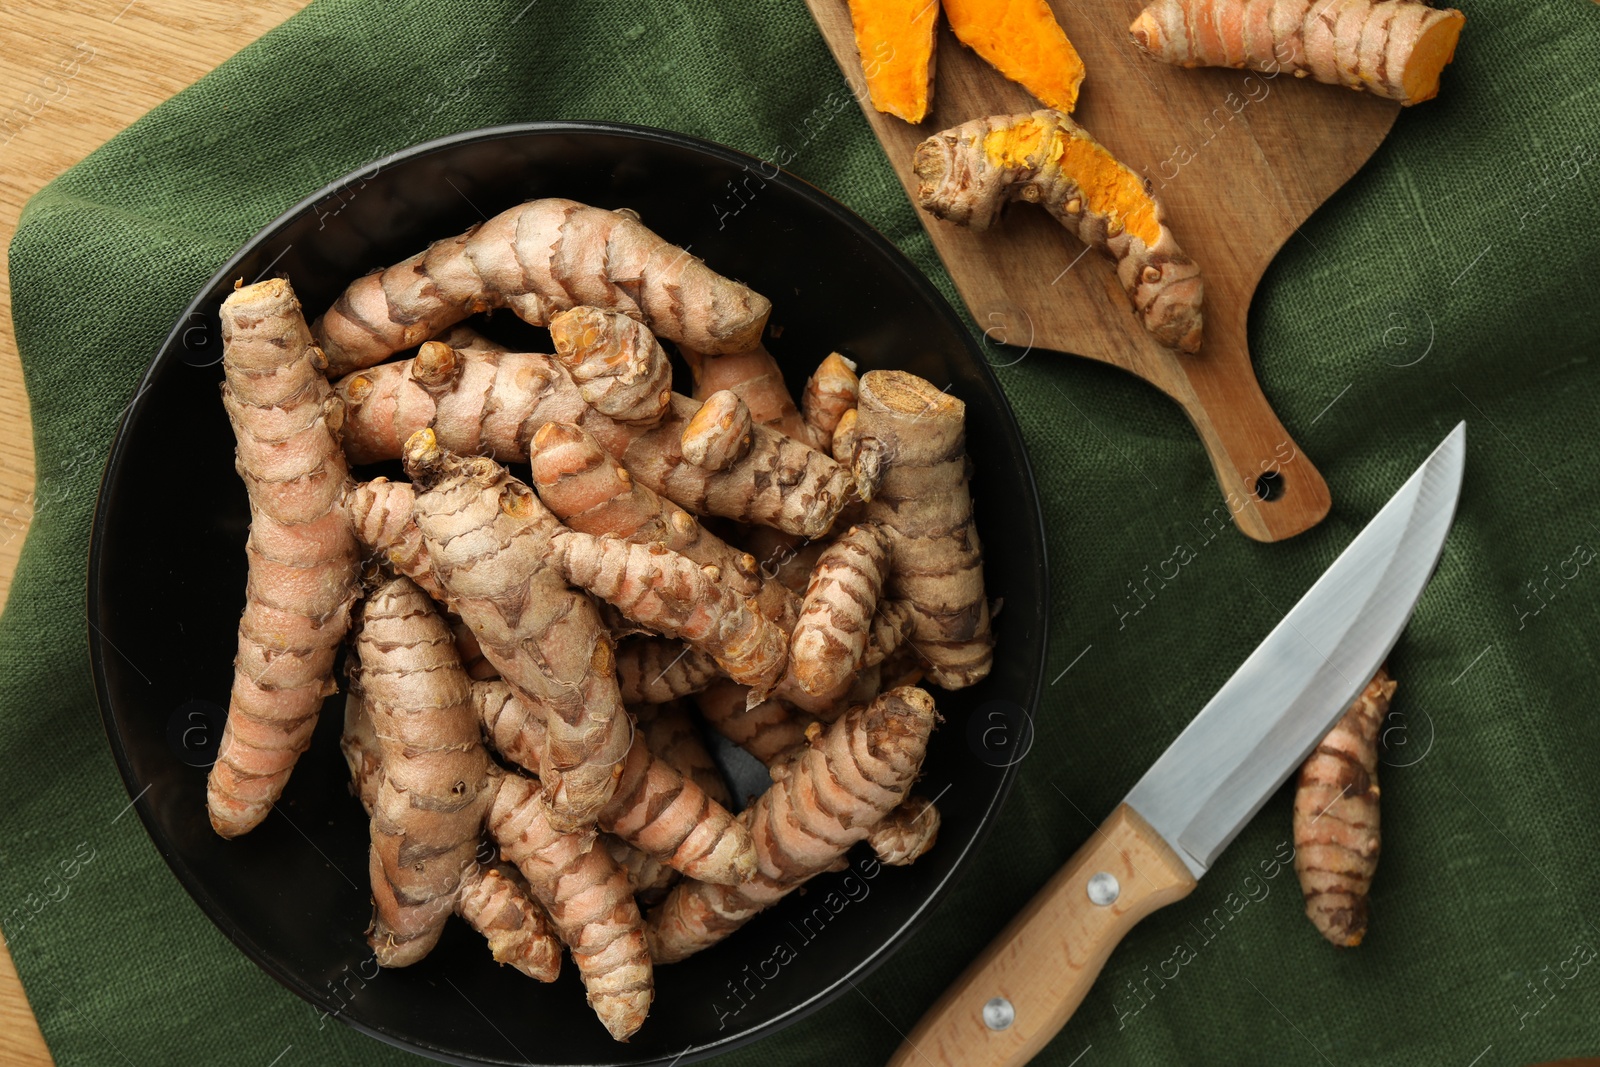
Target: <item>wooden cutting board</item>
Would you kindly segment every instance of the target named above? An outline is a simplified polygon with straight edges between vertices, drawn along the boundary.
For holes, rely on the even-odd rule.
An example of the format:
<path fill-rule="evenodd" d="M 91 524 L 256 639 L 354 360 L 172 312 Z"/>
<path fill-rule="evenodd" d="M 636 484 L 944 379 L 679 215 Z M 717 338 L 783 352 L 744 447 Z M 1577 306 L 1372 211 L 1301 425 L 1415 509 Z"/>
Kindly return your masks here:
<path fill-rule="evenodd" d="M 1181 246 L 1201 265 L 1205 288 L 1205 342 L 1198 355 L 1182 355 L 1155 342 L 1139 324 L 1107 258 L 1083 247 L 1043 211 L 1015 204 L 999 225 L 981 234 L 920 214 L 972 317 L 1001 348 L 990 359 L 1001 366 L 1046 348 L 1119 365 L 1156 386 L 1180 404 L 1201 437 L 1238 528 L 1254 539 L 1274 542 L 1301 532 L 1324 518 L 1331 504 L 1323 478 L 1273 413 L 1254 376 L 1246 330 L 1250 299 L 1267 265 L 1304 220 L 1372 155 L 1396 119 L 1398 104 L 1293 77 L 1224 69 L 1184 70 L 1149 60 L 1132 44 L 1126 29 L 1143 5 L 1139 0 L 1054 1 L 1051 5 L 1088 69 L 1074 118 L 1128 166 L 1149 179 Z M 870 108 L 846 0 L 806 0 L 912 200 L 916 199 L 912 160 L 915 144 L 939 130 L 986 115 L 1034 110 L 1043 106 L 940 28 L 933 113 L 916 127 Z"/>

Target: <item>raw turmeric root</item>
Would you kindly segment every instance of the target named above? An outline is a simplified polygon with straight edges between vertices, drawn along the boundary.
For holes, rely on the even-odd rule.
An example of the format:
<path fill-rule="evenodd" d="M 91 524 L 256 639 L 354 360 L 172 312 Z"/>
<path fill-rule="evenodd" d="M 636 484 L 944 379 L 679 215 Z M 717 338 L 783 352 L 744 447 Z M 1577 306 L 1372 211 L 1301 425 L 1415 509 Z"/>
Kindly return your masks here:
<path fill-rule="evenodd" d="M 718 732 L 765 764 L 770 765 L 805 743 L 807 730 L 817 719 L 773 697 L 748 708 L 750 688 L 724 678 L 712 683 L 695 695 L 694 699 L 704 721 Z"/>
<path fill-rule="evenodd" d="M 1085 71 L 1081 58 L 1061 27 L 1046 0 L 942 0 L 945 14 L 956 37 L 1008 78 L 1019 83 L 1047 106 L 1069 113 L 1074 109 Z"/>
<path fill-rule="evenodd" d="M 429 356 L 383 364 L 340 379 L 334 386 L 347 408 L 345 451 L 353 463 L 367 463 L 400 458 L 405 441 L 418 430 L 431 429 L 443 447 L 460 454 L 487 454 L 504 463 L 526 462 L 534 434 L 548 422 L 570 423 L 587 431 L 643 485 L 696 514 L 712 514 L 773 527 L 811 538 L 826 533 L 852 493 L 849 472 L 827 455 L 763 426 L 752 428 L 749 449 L 726 469 L 712 470 L 685 461 L 681 440 L 686 425 L 700 409 L 697 402 L 674 393 L 658 426 L 619 422 L 590 407 L 563 363 L 546 355 L 450 349 L 441 343 Z M 591 365 L 590 348 L 608 348 L 615 315 L 580 335 L 591 344 L 577 343 L 560 358 Z"/>
<path fill-rule="evenodd" d="M 411 484 L 380 477 L 348 487 L 342 503 L 361 550 L 370 556 L 379 558 L 395 572 L 408 577 L 437 601 L 444 602 L 445 595 L 432 571 L 431 559 L 412 514 L 415 501 L 415 490 Z M 475 658 L 463 655 L 464 661 Z"/>
<path fill-rule="evenodd" d="M 733 801 L 727 785 L 705 745 L 693 717 L 683 702 L 677 700 L 665 703 L 637 705 L 634 710 L 637 726 L 651 752 L 664 763 L 701 788 L 710 799 L 726 808 L 731 808 Z"/>
<path fill-rule="evenodd" d="M 1059 111 L 1041 110 L 1034 113 L 977 119 L 937 134 L 918 145 L 914 161 L 920 205 L 936 217 L 981 230 L 992 225 L 1008 202 L 1019 199 L 1040 205 L 1084 243 L 1100 250 L 1115 262 L 1118 279 L 1147 331 L 1163 344 L 1187 352 L 1199 351 L 1203 329 L 1203 287 L 1198 266 L 1182 251 L 1163 219 L 1163 210 L 1142 179 L 1115 158 L 1078 125 Z"/>
<path fill-rule="evenodd" d="M 813 447 L 831 454 L 832 440 L 836 429 L 846 412 L 856 408 L 859 384 L 854 362 L 835 352 L 827 356 L 808 380 L 802 392 L 801 408 L 805 422 L 812 429 Z"/>
<path fill-rule="evenodd" d="M 900 866 L 909 865 L 928 851 L 936 841 L 942 818 L 932 802 L 922 796 L 910 796 L 872 829 L 867 840 L 880 861 L 888 865 Z"/>
<path fill-rule="evenodd" d="M 720 355 L 697 352 L 692 349 L 680 349 L 690 367 L 694 381 L 694 398 L 704 400 L 717 392 L 726 391 L 741 399 L 748 409 L 752 422 L 772 429 L 813 446 L 817 446 L 785 383 L 781 369 L 772 355 L 760 344 L 748 350 Z"/>
<path fill-rule="evenodd" d="M 1369 895 L 1380 852 L 1378 764 L 1378 736 L 1396 686 L 1383 667 L 1300 769 L 1295 797 L 1293 823 L 1296 871 L 1305 897 L 1307 918 L 1329 942 L 1342 947 L 1357 947 L 1366 933 L 1369 915 Z"/>
<path fill-rule="evenodd" d="M 376 589 L 363 605 L 357 646 L 360 685 L 384 768 L 372 807 L 370 864 L 376 915 L 368 939 L 381 966 L 398 967 L 415 962 L 432 949 L 456 903 L 462 872 L 474 863 L 480 829 L 492 795 L 488 756 L 481 743 L 469 682 L 460 665 L 450 631 L 428 596 L 407 578 L 397 578 Z"/>
<path fill-rule="evenodd" d="M 455 911 L 486 939 L 496 962 L 510 965 L 538 981 L 553 982 L 558 976 L 561 957 L 561 943 L 550 928 L 549 921 L 524 878 L 512 865 L 501 863 L 486 865 L 478 862 L 463 873 Z"/>
<path fill-rule="evenodd" d="M 1286 71 L 1322 82 L 1370 92 L 1408 106 L 1436 97 L 1443 68 L 1451 62 L 1466 17 L 1459 10 L 1434 8 L 1418 0 L 1343 0 L 1333 3 L 1310 0 L 1158 0 L 1144 9 L 1129 28 L 1135 43 L 1153 58 L 1183 67 L 1222 66 L 1271 72 Z"/>
<path fill-rule="evenodd" d="M 915 125 L 926 117 L 932 101 L 938 7 L 934 0 L 849 0 L 853 29 L 871 102 L 877 111 L 893 115 Z"/>
<path fill-rule="evenodd" d="M 552 711 L 542 777 L 560 825 L 575 828 L 593 820 L 616 786 L 612 770 L 625 757 L 630 729 L 621 706 L 609 637 L 592 602 L 567 584 L 577 585 L 612 603 L 633 620 L 670 637 L 679 637 L 712 656 L 728 675 L 765 692 L 781 677 L 787 653 L 785 632 L 719 581 L 721 575 L 659 545 L 634 545 L 612 537 L 595 537 L 564 528 L 529 488 L 487 457 L 462 458 L 439 448 L 431 431 L 421 430 L 408 443 L 404 464 L 419 490 L 414 513 L 448 603 L 474 631 L 486 658 L 527 703 L 542 703 Z"/>
<path fill-rule="evenodd" d="M 869 705 L 856 708 L 828 728 L 815 731 L 815 742 L 773 770 L 774 783 L 745 816 L 755 841 L 759 873 L 750 881 L 738 886 L 718 886 L 700 882 L 680 882 L 651 913 L 648 929 L 652 958 L 658 963 L 676 962 L 719 941 L 815 875 L 828 869 L 904 800 L 919 771 L 937 715 L 932 698 L 919 689 L 907 688 L 884 694 Z"/>
<path fill-rule="evenodd" d="M 359 675 L 355 674 L 347 688 L 344 726 L 339 745 L 351 774 L 350 791 L 360 802 L 370 819 L 381 778 L 382 760 L 378 740 L 359 685 Z"/>
<path fill-rule="evenodd" d="M 236 467 L 249 492 L 251 523 L 246 547 L 249 569 L 227 722 L 207 784 L 207 806 L 212 827 L 225 838 L 244 834 L 262 821 L 281 794 L 299 755 L 308 747 L 323 699 L 335 692 L 334 658 L 348 629 L 357 592 L 359 550 L 340 502 L 349 478 L 339 436 L 343 410 L 322 376 L 323 356 L 312 340 L 293 290 L 285 280 L 273 279 L 234 290 L 221 306 L 225 380 L 222 397 L 237 440 Z"/>
<path fill-rule="evenodd" d="M 658 901 L 672 885 L 680 879 L 680 873 L 656 858 L 638 849 L 612 834 L 601 834 L 600 845 L 606 849 L 615 863 L 624 871 L 634 895 L 641 905 Z"/>
<path fill-rule="evenodd" d="M 711 799 L 700 787 L 651 753 L 648 746 L 636 738 L 621 766 L 616 792 L 597 817 L 600 827 L 664 864 L 702 881 L 735 884 L 748 878 L 754 870 L 754 854 L 749 832 L 719 803 Z M 470 699 L 487 738 L 503 756 L 525 766 L 537 765 L 545 746 L 543 714 L 521 701 L 504 682 L 473 682 Z"/>
<path fill-rule="evenodd" d="M 534 432 L 549 421 L 599 424 L 613 441 L 628 435 L 585 402 L 576 383 L 554 358 L 543 354 L 458 350 L 442 342 L 428 342 L 416 358 L 376 366 L 341 378 L 333 386 L 348 410 L 344 442 L 346 454 L 354 464 L 398 458 L 405 440 L 418 429 L 431 428 L 448 447 L 467 454 L 488 454 L 507 462 L 525 461 Z"/>
<path fill-rule="evenodd" d="M 591 824 L 616 789 L 615 769 L 627 754 L 632 731 L 617 689 L 610 640 L 591 598 L 571 588 L 552 558 L 552 539 L 561 527 L 533 493 L 487 457 L 465 459 L 439 449 L 430 430 L 416 433 L 406 456 L 406 467 L 418 489 L 413 514 L 451 609 L 472 629 L 488 661 L 525 702 L 547 710 L 547 746 L 538 765 L 556 829 L 581 829 Z"/>
<path fill-rule="evenodd" d="M 568 531 L 555 542 L 558 564 L 567 580 L 614 604 L 627 617 L 667 637 L 679 638 L 713 657 L 724 673 L 764 695 L 781 679 L 787 657 L 787 634 L 779 625 L 755 609 L 755 601 L 740 596 L 721 584 L 719 571 L 713 566 L 702 567 L 658 544 L 636 545 L 611 536 L 599 537 Z"/>
<path fill-rule="evenodd" d="M 600 413 L 619 422 L 649 427 L 658 424 L 670 405 L 672 371 L 667 357 L 655 337 L 644 325 L 619 313 L 583 306 L 553 315 L 548 326 L 559 358 L 570 373 L 584 401 Z"/>
<path fill-rule="evenodd" d="M 473 681 L 489 681 L 498 680 L 499 674 L 484 656 L 476 637 L 465 623 L 458 619 L 451 623 L 451 631 L 463 668 Z"/>
<path fill-rule="evenodd" d="M 454 911 L 484 936 L 497 963 L 508 964 L 538 981 L 553 982 L 559 975 L 561 944 L 551 929 L 545 913 L 521 875 L 510 865 L 490 862 L 480 842 L 478 855 L 461 873 Z M 352 775 L 352 789 L 370 818 L 374 813 L 382 776 L 380 744 L 360 688 L 359 672 L 354 673 L 349 689 L 344 730 L 340 743 Z"/>
<path fill-rule="evenodd" d="M 653 998 L 653 970 L 639 912 L 626 874 L 591 836 L 559 832 L 548 820 L 548 807 L 539 801 L 539 784 L 520 775 L 503 773 L 487 824 L 505 859 L 515 864 L 544 905 L 554 926 L 568 947 L 587 991 L 589 1004 L 615 1040 L 625 1040 L 643 1024 Z"/>
<path fill-rule="evenodd" d="M 739 351 L 759 342 L 771 304 L 749 288 L 718 275 L 685 250 L 663 240 L 630 215 L 554 198 L 525 202 L 458 236 L 448 238 L 389 268 L 354 282 L 312 328 L 328 356 L 330 374 L 339 375 L 380 363 L 396 352 L 417 345 L 475 313 L 505 306 L 532 325 L 547 325 L 555 313 L 583 304 L 616 311 L 640 320 L 656 334 L 707 352 Z"/>
<path fill-rule="evenodd" d="M 625 704 L 661 704 L 699 692 L 721 674 L 713 658 L 680 642 L 658 637 L 636 637 L 623 641 L 616 650 L 616 665 L 620 693 Z"/>
<path fill-rule="evenodd" d="M 710 394 L 695 413 L 684 425 L 680 440 L 683 457 L 695 466 L 711 471 L 725 471 L 748 455 L 753 442 L 753 419 L 746 403 L 730 390 L 721 390 Z"/>
<path fill-rule="evenodd" d="M 824 550 L 815 567 L 790 644 L 789 663 L 785 682 L 814 700 L 831 701 L 846 693 L 863 659 L 880 597 L 889 574 L 893 542 L 889 533 L 879 526 L 868 524 L 853 527 Z"/>
<path fill-rule="evenodd" d="M 864 509 L 867 520 L 883 526 L 893 543 L 893 561 L 887 588 L 890 597 L 907 602 L 912 619 L 911 648 L 928 666 L 930 679 L 949 690 L 972 685 L 987 675 L 992 665 L 993 644 L 988 603 L 984 594 L 981 547 L 974 524 L 964 440 L 964 403 L 923 379 L 901 371 L 873 371 L 861 378 L 857 455 L 877 455 L 884 464 L 880 489 Z"/>
<path fill-rule="evenodd" d="M 534 437 L 532 455 L 533 483 L 545 505 L 570 529 L 597 536 L 611 534 L 637 544 L 659 544 L 700 564 L 717 567 L 727 586 L 745 596 L 757 595 L 762 585 L 753 556 L 734 548 L 704 528 L 694 517 L 636 481 L 590 434 L 572 423 L 547 423 Z"/>

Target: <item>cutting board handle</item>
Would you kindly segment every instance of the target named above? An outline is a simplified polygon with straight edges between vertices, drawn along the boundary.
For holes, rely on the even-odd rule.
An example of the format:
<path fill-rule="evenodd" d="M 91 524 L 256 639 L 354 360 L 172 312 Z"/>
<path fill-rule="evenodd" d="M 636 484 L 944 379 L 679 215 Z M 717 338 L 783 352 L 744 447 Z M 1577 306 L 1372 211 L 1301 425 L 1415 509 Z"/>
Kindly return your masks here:
<path fill-rule="evenodd" d="M 1162 387 L 1180 403 L 1195 427 L 1208 454 L 1232 520 L 1242 532 L 1256 541 L 1271 542 L 1293 537 L 1320 522 L 1331 508 L 1330 492 L 1319 471 L 1286 430 L 1260 389 L 1241 328 L 1238 332 L 1224 329 L 1209 337 L 1198 355 L 1176 357 L 1189 389 Z"/>

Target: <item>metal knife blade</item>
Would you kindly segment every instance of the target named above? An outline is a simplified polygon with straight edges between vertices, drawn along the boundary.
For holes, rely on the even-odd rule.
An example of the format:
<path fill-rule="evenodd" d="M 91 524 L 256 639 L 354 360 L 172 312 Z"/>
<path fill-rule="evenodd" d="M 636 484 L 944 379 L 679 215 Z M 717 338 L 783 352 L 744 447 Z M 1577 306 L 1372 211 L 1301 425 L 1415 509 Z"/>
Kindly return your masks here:
<path fill-rule="evenodd" d="M 1464 470 L 1465 422 L 1453 430 L 1253 652 L 1124 798 L 1169 844 L 1198 878 L 1327 733 L 1384 661 L 1405 626 L 1438 561 L 1455 512 Z"/>

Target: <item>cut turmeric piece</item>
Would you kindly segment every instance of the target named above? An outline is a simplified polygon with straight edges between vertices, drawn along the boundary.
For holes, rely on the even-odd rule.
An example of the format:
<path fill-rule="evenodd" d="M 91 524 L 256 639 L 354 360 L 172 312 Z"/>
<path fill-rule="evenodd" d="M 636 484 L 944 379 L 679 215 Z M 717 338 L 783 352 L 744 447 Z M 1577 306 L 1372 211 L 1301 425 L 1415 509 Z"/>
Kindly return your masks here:
<path fill-rule="evenodd" d="M 956 37 L 1009 79 L 1016 81 L 1047 106 L 1069 113 L 1074 109 L 1085 70 L 1081 59 L 1045 0 L 942 0 L 945 14 Z"/>
<path fill-rule="evenodd" d="M 938 0 L 850 0 L 852 24 L 873 108 L 915 124 L 925 119 L 931 106 Z"/>
<path fill-rule="evenodd" d="M 1408 106 L 1436 97 L 1443 68 L 1451 62 L 1466 16 L 1456 9 L 1437 9 L 1416 0 L 1338 0 L 1334 4 L 1315 0 L 1158 0 L 1144 9 L 1129 28 L 1137 46 L 1158 60 L 1183 67 L 1224 66 L 1273 72 L 1285 71 L 1322 82 L 1370 92 Z"/>
<path fill-rule="evenodd" d="M 1199 350 L 1203 329 L 1203 287 L 1198 265 L 1182 251 L 1163 219 L 1163 210 L 1144 182 L 1081 127 L 1057 110 L 1040 110 L 1032 113 L 977 119 L 937 134 L 917 146 L 914 163 L 920 206 L 939 218 L 982 231 L 994 223 L 1007 203 L 1018 199 L 1041 206 L 1084 243 L 1101 250 L 1116 263 L 1118 278 L 1147 330 L 1165 345 L 1188 352 Z"/>

